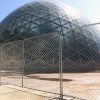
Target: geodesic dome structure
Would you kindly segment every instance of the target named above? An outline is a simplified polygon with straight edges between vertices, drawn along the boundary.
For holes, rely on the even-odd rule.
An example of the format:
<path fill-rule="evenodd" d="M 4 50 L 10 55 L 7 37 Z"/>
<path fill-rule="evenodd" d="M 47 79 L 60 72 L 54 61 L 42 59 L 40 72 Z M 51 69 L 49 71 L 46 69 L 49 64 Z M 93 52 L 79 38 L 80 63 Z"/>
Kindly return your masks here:
<path fill-rule="evenodd" d="M 65 26 L 66 28 L 70 28 L 70 18 L 69 20 L 68 17 L 62 9 L 51 3 L 47 2 L 32 2 L 30 3 L 25 5 L 21 7 L 12 13 L 3 20 L 0 26 L 1 31 L 0 29 L 1 38 L 0 40 L 4 42 L 4 41 L 7 42 L 11 41 L 18 40 L 25 38 L 31 37 L 39 35 L 47 34 L 49 33 L 62 31 L 61 30 L 62 25 L 64 29 Z M 67 24 L 68 22 L 69 24 Z"/>
<path fill-rule="evenodd" d="M 59 34 L 63 37 L 63 41 L 62 39 L 63 45 L 62 44 L 63 54 L 63 70 L 64 72 L 69 71 L 82 71 L 95 70 L 99 69 L 100 57 L 100 45 L 99 41 L 100 41 L 98 33 L 95 31 L 93 27 L 92 28 L 90 27 L 82 27 L 82 25 L 84 26 L 84 24 L 79 21 L 75 19 L 70 17 L 64 10 L 56 5 L 46 1 L 41 1 L 39 2 L 32 2 L 21 7 L 12 13 L 3 20 L 0 24 L 0 42 L 3 43 L 7 43 L 25 39 L 27 38 L 31 38 L 37 36 L 39 36 L 49 34 L 47 35 L 52 34 L 53 39 L 52 37 L 51 41 L 49 36 L 49 42 L 52 41 L 54 41 L 50 43 L 54 45 L 52 46 L 55 47 L 59 44 Z M 37 51 L 32 52 L 32 49 L 27 48 L 29 47 L 24 47 L 26 51 L 25 58 L 27 60 L 25 64 L 26 64 L 26 70 L 28 66 L 31 70 L 32 71 L 37 70 L 38 73 L 39 72 L 38 69 L 33 69 L 33 66 L 36 66 L 40 68 L 39 66 L 41 66 L 45 69 L 46 68 L 45 72 L 48 72 L 48 69 L 50 66 L 55 66 L 50 63 L 50 62 L 52 58 L 55 59 L 55 63 L 52 63 L 58 65 L 58 55 L 60 54 L 57 54 L 54 52 L 56 54 L 49 53 L 49 54 L 46 52 L 50 52 L 51 48 L 46 45 L 51 45 L 47 42 L 47 38 L 43 39 L 43 37 L 40 42 L 42 45 L 42 52 L 44 56 L 40 61 L 39 59 L 34 65 L 33 60 L 35 59 L 33 56 Z M 37 46 L 39 42 L 39 40 L 37 40 L 37 38 L 35 42 Z M 33 40 L 31 42 L 27 43 L 27 45 L 31 45 Z M 55 50 L 57 49 L 52 48 L 52 51 L 54 51 L 59 52 Z M 14 46 L 15 45 L 20 46 L 15 42 Z M 58 72 L 57 69 L 55 68 L 56 71 L 52 71 L 54 72 Z M 50 49 L 49 50 L 46 48 L 44 47 L 48 47 Z M 9 48 L 11 46 L 5 46 Z M 52 70 L 54 70 L 54 68 L 55 67 L 50 67 L 53 68 Z M 49 67 L 46 66 L 49 65 Z M 31 64 L 28 63 L 30 62 Z M 58 33 L 58 37 L 57 35 Z"/>

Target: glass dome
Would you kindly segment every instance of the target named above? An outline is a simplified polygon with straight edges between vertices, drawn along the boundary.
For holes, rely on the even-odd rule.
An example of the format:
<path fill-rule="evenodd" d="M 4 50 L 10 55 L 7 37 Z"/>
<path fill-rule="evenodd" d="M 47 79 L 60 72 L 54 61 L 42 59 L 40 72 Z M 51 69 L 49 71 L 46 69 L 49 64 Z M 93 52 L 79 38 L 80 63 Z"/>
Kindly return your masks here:
<path fill-rule="evenodd" d="M 31 37 L 38 36 L 46 34 L 54 33 L 58 34 L 59 32 L 63 37 L 63 60 L 64 58 L 65 57 L 74 62 L 70 65 L 69 63 L 69 67 L 73 67 L 76 65 L 73 66 L 73 63 L 78 62 L 84 63 L 85 61 L 85 65 L 88 65 L 89 61 L 95 61 L 100 62 L 100 37 L 98 33 L 98 31 L 96 31 L 94 27 L 80 27 L 82 26 L 86 25 L 85 24 L 77 19 L 72 18 L 61 8 L 56 5 L 46 1 L 40 1 L 38 2 L 32 2 L 21 7 L 6 17 L 0 24 L 0 41 L 1 43 L 5 43 L 18 40 L 25 39 Z M 67 66 L 68 64 L 65 58 L 65 65 Z"/>
<path fill-rule="evenodd" d="M 64 11 L 64 10 L 53 4 L 49 2 L 45 1 L 42 1 L 38 2 L 32 2 L 21 7 L 12 13 L 8 16 L 1 22 L 0 29 L 0 41 L 2 42 L 6 42 L 13 41 L 25 38 L 32 37 L 38 35 L 48 34 L 49 33 L 61 31 L 61 27 L 68 29 L 72 28 L 71 27 L 70 22 L 71 18 L 70 20 L 67 15 Z"/>

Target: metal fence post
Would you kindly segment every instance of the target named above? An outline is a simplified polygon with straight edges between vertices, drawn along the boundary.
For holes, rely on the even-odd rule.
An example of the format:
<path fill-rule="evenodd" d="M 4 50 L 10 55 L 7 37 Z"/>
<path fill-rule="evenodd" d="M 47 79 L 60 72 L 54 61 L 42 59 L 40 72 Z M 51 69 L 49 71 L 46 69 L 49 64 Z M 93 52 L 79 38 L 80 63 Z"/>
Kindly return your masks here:
<path fill-rule="evenodd" d="M 2 53 L 2 44 L 0 47 L 1 50 L 0 51 L 1 55 L 0 60 L 1 60 L 0 71 L 0 85 L 2 85 L 2 68 L 3 64 L 2 59 L 3 54 Z"/>
<path fill-rule="evenodd" d="M 25 64 L 24 53 L 24 40 L 21 42 L 23 42 L 22 47 L 23 45 L 22 49 L 23 47 L 22 51 L 23 50 L 22 54 L 23 52 L 23 60 L 22 71 L 21 70 L 22 74 L 22 88 L 24 84 L 23 81 L 24 83 L 24 68 Z"/>
<path fill-rule="evenodd" d="M 1 54 L 2 52 L 1 48 L 2 50 L 2 46 L 0 46 L 0 54 L 1 58 L 0 56 L 0 63 L 2 60 L 2 54 Z M 2 76 L 1 71 L 1 64 L 0 65 L 0 87 L 2 85 L 1 82 L 1 74 Z"/>
<path fill-rule="evenodd" d="M 59 75 L 60 81 L 60 100 L 63 100 L 63 75 L 62 62 L 62 40 L 63 38 L 60 34 L 59 36 L 59 73 L 60 77 Z"/>

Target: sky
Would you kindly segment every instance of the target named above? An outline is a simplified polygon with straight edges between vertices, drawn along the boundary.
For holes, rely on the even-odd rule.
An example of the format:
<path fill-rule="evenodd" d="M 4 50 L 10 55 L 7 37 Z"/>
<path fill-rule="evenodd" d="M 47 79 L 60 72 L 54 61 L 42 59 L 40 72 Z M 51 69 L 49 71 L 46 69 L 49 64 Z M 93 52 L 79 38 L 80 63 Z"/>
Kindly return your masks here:
<path fill-rule="evenodd" d="M 72 7 L 78 11 L 80 15 L 88 19 L 93 23 L 96 22 L 100 22 L 100 0 L 53 0 L 57 2 L 59 2 L 57 1 L 62 2 Z M 25 4 L 34 0 L 1 0 L 0 3 L 0 21 L 1 21 L 9 14 L 16 9 Z"/>

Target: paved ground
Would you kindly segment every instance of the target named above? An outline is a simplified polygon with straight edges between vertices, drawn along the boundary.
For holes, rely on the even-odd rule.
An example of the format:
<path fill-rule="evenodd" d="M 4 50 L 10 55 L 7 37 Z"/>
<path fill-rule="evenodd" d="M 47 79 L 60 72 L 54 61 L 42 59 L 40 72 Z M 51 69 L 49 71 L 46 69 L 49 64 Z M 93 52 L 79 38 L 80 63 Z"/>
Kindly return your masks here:
<path fill-rule="evenodd" d="M 35 91 L 28 89 L 15 86 L 9 85 L 3 85 L 5 86 L 0 86 L 0 100 L 46 100 L 47 98 L 47 97 L 39 95 L 37 95 L 42 93 L 38 93 L 40 92 L 38 91 L 39 92 Z"/>
<path fill-rule="evenodd" d="M 88 100 L 100 100 L 100 73 L 76 73 L 78 74 L 74 73 L 68 73 L 70 74 L 65 74 L 63 75 L 64 79 L 64 86 L 63 90 L 64 88 L 64 93 L 65 95 L 69 95 L 81 98 Z M 50 92 L 59 93 L 59 83 L 58 79 L 59 75 L 57 74 L 35 74 L 28 76 L 24 77 L 24 87 L 27 87 L 40 90 L 46 91 Z M 8 84 L 22 85 L 21 84 L 21 77 L 19 76 L 8 76 L 6 77 L 2 77 L 2 81 L 7 83 Z M 35 96 L 35 98 L 38 97 L 40 98 L 40 96 L 36 96 L 39 95 L 41 95 L 43 99 L 14 99 L 17 100 L 46 100 L 48 96 L 49 97 L 53 97 L 56 95 L 52 95 L 48 93 L 44 93 L 39 91 L 35 91 L 31 92 L 35 94 L 31 94 Z M 24 93 L 21 92 L 21 93 L 17 91 L 21 96 L 21 94 L 22 93 L 23 96 Z M 15 93 L 10 92 L 14 95 L 13 96 L 17 93 L 13 92 Z M 11 99 L 2 99 L 5 100 L 13 100 Z M 2 89 L 0 89 L 0 90 L 2 94 Z M 10 95 L 9 92 L 8 95 Z M 20 97 L 19 94 L 18 97 Z M 27 95 L 26 93 L 25 95 Z M 35 95 L 36 93 L 37 95 Z M 2 100 L 1 98 L 0 100 Z M 68 100 L 70 100 L 69 98 Z M 11 96 L 12 98 L 12 95 Z"/>
<path fill-rule="evenodd" d="M 59 96 L 55 94 L 48 93 L 40 91 L 29 89 L 16 86 L 10 85 L 3 85 L 1 86 L 0 87 L 0 100 L 60 100 L 58 99 L 54 99 L 59 97 Z M 68 96 L 64 96 L 64 100 L 81 100 L 77 98 L 73 99 L 73 97 Z"/>

